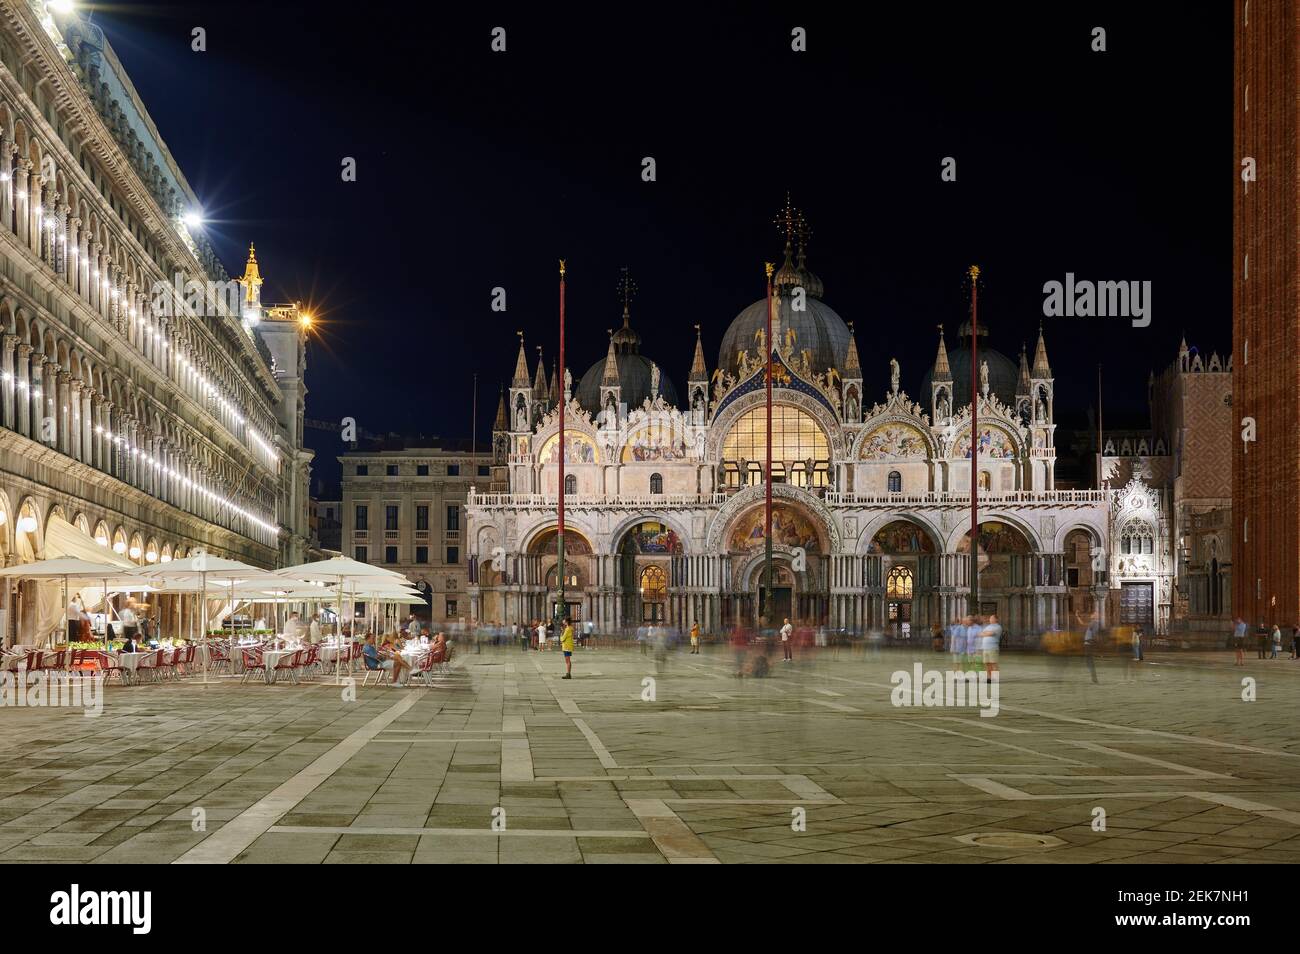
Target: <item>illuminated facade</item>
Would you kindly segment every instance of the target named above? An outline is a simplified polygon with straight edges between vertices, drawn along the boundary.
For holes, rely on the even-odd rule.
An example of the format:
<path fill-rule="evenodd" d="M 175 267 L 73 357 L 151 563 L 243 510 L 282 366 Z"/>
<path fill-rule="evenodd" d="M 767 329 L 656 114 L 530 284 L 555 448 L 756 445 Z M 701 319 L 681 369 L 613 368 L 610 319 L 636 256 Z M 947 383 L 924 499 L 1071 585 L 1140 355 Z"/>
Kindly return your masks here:
<path fill-rule="evenodd" d="M 311 452 L 302 448 L 306 320 L 295 305 L 262 305 L 258 264 L 251 248 L 242 284 L 225 273 L 196 219 L 198 203 L 102 31 L 76 14 L 52 13 L 38 0 L 0 1 L 0 258 L 0 554 L 9 565 L 46 556 L 46 524 L 58 516 L 137 563 L 167 561 L 199 548 L 266 567 L 300 560 L 309 544 L 308 497 Z"/>
<path fill-rule="evenodd" d="M 494 431 L 492 479 L 469 495 L 470 596 L 477 619 L 508 622 L 550 616 L 557 602 L 558 402 L 566 404 L 566 514 L 564 599 L 569 612 L 609 630 L 661 619 L 683 628 L 698 620 L 708 630 L 757 622 L 757 591 L 764 568 L 765 348 L 767 305 L 763 299 L 743 310 L 726 329 L 715 369 L 709 370 L 698 333 L 684 393 L 641 350 L 625 290 L 622 327 L 611 335 L 606 356 L 579 378 L 548 376 L 540 358 L 533 372 L 522 340 L 511 385 L 502 394 Z M 772 319 L 775 614 L 853 631 L 921 629 L 965 613 L 969 600 L 970 355 L 963 345 L 950 353 L 940 332 L 934 363 L 923 376 L 916 401 L 902 387 L 898 363 L 880 361 L 881 388 L 861 364 L 854 330 L 825 302 L 822 281 L 808 269 L 804 233 L 790 216 L 785 261 L 774 277 Z M 990 347 L 987 327 L 981 323 L 979 356 L 980 607 L 996 611 L 1011 634 L 1077 626 L 1081 614 L 1109 611 L 1107 573 L 1091 569 L 1111 547 L 1114 491 L 1056 488 L 1055 383 L 1041 329 L 1034 352 L 1013 361 Z M 970 328 L 963 326 L 955 342 L 969 342 Z"/>

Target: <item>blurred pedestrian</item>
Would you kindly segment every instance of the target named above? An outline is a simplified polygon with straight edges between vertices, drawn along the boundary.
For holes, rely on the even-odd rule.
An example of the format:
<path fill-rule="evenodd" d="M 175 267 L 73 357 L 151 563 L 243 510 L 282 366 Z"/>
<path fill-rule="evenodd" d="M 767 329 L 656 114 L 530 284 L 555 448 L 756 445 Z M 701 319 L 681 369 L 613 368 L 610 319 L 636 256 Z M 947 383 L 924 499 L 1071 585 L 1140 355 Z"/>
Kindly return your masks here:
<path fill-rule="evenodd" d="M 1091 677 L 1091 681 L 1095 684 L 1100 684 L 1096 673 L 1094 655 L 1098 648 L 1100 629 L 1099 613 L 1094 611 L 1091 615 L 1083 637 L 1083 650 L 1086 664 Z"/>
<path fill-rule="evenodd" d="M 1272 646 L 1271 659 L 1275 659 L 1279 658 L 1282 646 L 1282 634 L 1279 626 L 1275 623 L 1272 628 L 1271 639 Z"/>
<path fill-rule="evenodd" d="M 700 629 L 698 621 L 692 623 L 690 631 L 690 643 L 691 647 L 690 654 L 699 654 L 699 649 Z"/>
<path fill-rule="evenodd" d="M 1234 621 L 1234 630 L 1232 639 L 1235 657 L 1234 662 L 1234 666 L 1244 666 L 1244 650 L 1246 639 L 1247 624 L 1243 618 L 1238 617 Z"/>
<path fill-rule="evenodd" d="M 996 613 L 991 613 L 988 618 L 987 622 L 981 632 L 981 650 L 985 673 L 991 681 L 993 675 L 999 672 L 999 656 L 1000 642 L 1003 630 L 998 620 Z"/>
<path fill-rule="evenodd" d="M 793 628 L 789 618 L 784 618 L 784 624 L 780 631 L 780 635 L 783 651 L 783 661 L 792 661 L 792 640 Z"/>

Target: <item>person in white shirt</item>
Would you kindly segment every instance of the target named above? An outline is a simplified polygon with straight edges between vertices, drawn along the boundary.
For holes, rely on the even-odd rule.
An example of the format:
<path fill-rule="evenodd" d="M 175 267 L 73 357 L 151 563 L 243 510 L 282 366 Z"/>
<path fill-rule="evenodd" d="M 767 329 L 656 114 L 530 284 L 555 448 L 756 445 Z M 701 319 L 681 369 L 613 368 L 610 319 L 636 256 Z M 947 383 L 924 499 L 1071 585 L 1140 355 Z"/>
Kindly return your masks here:
<path fill-rule="evenodd" d="M 319 613 L 312 615 L 310 624 L 308 637 L 310 642 L 313 644 L 320 642 L 321 638 L 321 626 Z"/>
<path fill-rule="evenodd" d="M 545 621 L 540 621 L 537 627 L 538 645 L 538 651 L 545 651 L 546 647 L 547 633 L 547 627 Z"/>
<path fill-rule="evenodd" d="M 783 649 L 783 661 L 792 661 L 792 644 L 791 640 L 793 629 L 791 622 L 789 618 L 784 618 L 784 624 L 780 631 L 780 636 Z"/>
<path fill-rule="evenodd" d="M 284 629 L 284 636 L 286 640 L 298 641 L 301 637 L 301 621 L 297 612 L 292 612 L 286 621 Z"/>
<path fill-rule="evenodd" d="M 79 594 L 74 594 L 67 606 L 67 636 L 69 643 L 78 640 L 82 634 L 82 618 L 84 614 L 84 608 Z"/>
<path fill-rule="evenodd" d="M 119 611 L 118 615 L 124 637 L 134 643 L 139 634 L 137 618 L 134 608 L 135 604 L 134 599 L 128 599 L 126 605 Z"/>
<path fill-rule="evenodd" d="M 995 612 L 987 617 L 987 623 L 980 632 L 980 647 L 986 674 L 991 680 L 992 675 L 999 672 L 998 656 L 1002 629 Z"/>

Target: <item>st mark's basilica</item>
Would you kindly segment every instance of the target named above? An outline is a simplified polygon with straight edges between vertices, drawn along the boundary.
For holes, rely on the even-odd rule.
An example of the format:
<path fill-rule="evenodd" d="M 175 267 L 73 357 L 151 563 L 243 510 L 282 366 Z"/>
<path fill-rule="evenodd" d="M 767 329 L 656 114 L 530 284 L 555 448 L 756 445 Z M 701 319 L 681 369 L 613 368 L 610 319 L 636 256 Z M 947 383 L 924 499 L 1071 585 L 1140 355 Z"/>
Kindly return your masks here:
<path fill-rule="evenodd" d="M 565 401 L 565 602 L 568 613 L 605 631 L 659 620 L 684 629 L 697 621 L 708 632 L 757 623 L 765 551 L 766 299 L 747 306 L 730 322 L 712 367 L 698 335 L 682 391 L 660 363 L 642 352 L 624 273 L 622 325 L 609 337 L 607 354 L 581 374 L 547 375 L 540 349 L 534 369 L 521 333 L 514 373 L 496 412 L 490 485 L 475 487 L 467 500 L 471 612 L 476 620 L 510 622 L 552 617 L 559 595 L 557 544 L 559 401 Z M 808 266 L 804 231 L 787 207 L 785 261 L 772 277 L 772 438 L 774 614 L 834 628 L 918 633 L 967 612 L 970 580 L 970 321 L 960 327 L 950 349 L 939 331 L 933 360 L 915 396 L 903 389 L 898 362 L 863 368 L 853 328 L 827 302 L 822 281 Z M 1152 384 L 1152 430 L 1119 435 L 1092 451 L 1092 489 L 1057 487 L 1056 381 L 1042 327 L 1032 353 L 1004 356 L 981 320 L 978 334 L 979 603 L 982 612 L 997 611 L 1009 635 L 1075 627 L 1094 609 L 1109 622 L 1141 623 L 1149 632 L 1216 627 L 1227 617 L 1229 492 L 1190 489 L 1202 470 L 1184 452 L 1182 435 L 1206 423 L 1183 419 L 1189 379 L 1199 371 L 1215 395 L 1231 393 L 1230 359 L 1212 373 L 1183 346 L 1176 364 Z"/>

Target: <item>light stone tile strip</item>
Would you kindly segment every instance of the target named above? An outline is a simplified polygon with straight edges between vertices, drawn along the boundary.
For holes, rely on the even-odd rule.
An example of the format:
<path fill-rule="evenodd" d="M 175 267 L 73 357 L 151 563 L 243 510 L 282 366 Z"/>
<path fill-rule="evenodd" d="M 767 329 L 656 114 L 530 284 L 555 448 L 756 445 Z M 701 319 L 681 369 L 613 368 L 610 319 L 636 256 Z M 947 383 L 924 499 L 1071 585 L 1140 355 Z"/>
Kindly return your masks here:
<path fill-rule="evenodd" d="M 707 846 L 661 799 L 625 799 L 626 803 L 669 863 L 720 863 Z"/>
<path fill-rule="evenodd" d="M 597 756 L 602 766 L 606 768 L 618 768 L 618 764 L 606 747 L 602 743 L 596 734 L 583 719 L 575 718 L 573 722 L 586 738 Z"/>
<path fill-rule="evenodd" d="M 808 703 L 832 709 L 836 711 L 855 713 L 859 713 L 863 711 L 851 706 L 824 700 L 812 699 L 807 699 Z"/>
<path fill-rule="evenodd" d="M 352 733 L 299 772 L 173 862 L 179 864 L 228 864 L 348 761 L 381 731 L 410 709 L 429 691 L 419 688 Z"/>
<path fill-rule="evenodd" d="M 1087 764 L 1075 760 L 1038 751 L 1009 743 L 931 725 L 908 721 L 900 721 L 899 724 L 974 740 L 984 744 L 1004 747 L 1041 758 L 1074 765 L 1082 765 Z"/>
<path fill-rule="evenodd" d="M 526 736 L 522 738 L 513 738 L 501 740 L 502 747 L 501 756 L 501 782 L 530 782 L 535 780 L 534 769 L 529 742 Z"/>
<path fill-rule="evenodd" d="M 619 830 L 529 829 L 506 829 L 498 831 L 490 828 L 422 828 L 343 826 L 334 827 L 318 826 L 273 826 L 268 833 L 363 835 L 369 836 L 380 835 L 422 836 L 429 835 L 499 837 L 608 838 L 652 838 L 648 831 L 631 829 Z"/>

